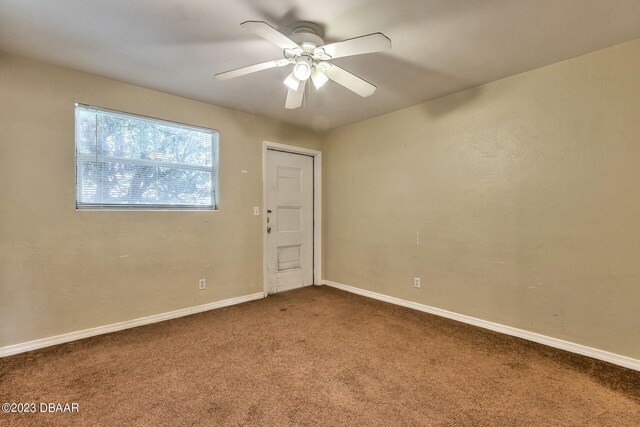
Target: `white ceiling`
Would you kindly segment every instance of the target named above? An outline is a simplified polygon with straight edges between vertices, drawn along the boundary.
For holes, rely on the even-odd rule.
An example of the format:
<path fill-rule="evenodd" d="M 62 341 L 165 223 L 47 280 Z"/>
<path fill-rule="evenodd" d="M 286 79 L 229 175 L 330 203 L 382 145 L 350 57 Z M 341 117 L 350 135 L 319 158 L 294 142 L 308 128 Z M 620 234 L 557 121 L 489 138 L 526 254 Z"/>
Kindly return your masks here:
<path fill-rule="evenodd" d="M 331 128 L 392 111 L 457 91 L 640 37 L 640 0 L 243 0 L 0 0 L 0 50 L 59 64 L 139 85 L 219 105 L 246 111 L 317 129 Z M 288 72 L 286 68 L 273 69 L 226 81 L 213 80 L 213 73 L 281 57 L 283 52 L 266 41 L 242 29 L 239 24 L 246 20 L 264 20 L 281 29 L 298 20 L 314 21 L 326 29 L 325 43 L 382 31 L 392 40 L 392 49 L 388 52 L 337 59 L 335 63 L 377 85 L 378 91 L 370 98 L 362 98 L 331 81 L 319 91 L 314 91 L 301 109 L 288 111 L 284 107 L 286 88 L 282 83 Z"/>

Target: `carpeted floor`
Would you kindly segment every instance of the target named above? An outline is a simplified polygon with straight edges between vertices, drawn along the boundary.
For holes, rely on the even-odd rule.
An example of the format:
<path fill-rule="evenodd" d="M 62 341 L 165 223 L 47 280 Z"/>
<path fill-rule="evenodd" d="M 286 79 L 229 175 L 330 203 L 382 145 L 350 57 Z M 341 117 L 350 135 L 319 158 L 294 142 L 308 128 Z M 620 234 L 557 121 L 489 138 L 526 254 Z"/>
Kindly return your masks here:
<path fill-rule="evenodd" d="M 1 426 L 26 425 L 299 425 L 505 425 L 640 426 L 640 373 L 452 321 L 361 297 L 327 287 L 310 287 L 239 305 L 0 359 L 0 402 L 77 402 L 79 413 L 37 414 L 0 414 Z"/>

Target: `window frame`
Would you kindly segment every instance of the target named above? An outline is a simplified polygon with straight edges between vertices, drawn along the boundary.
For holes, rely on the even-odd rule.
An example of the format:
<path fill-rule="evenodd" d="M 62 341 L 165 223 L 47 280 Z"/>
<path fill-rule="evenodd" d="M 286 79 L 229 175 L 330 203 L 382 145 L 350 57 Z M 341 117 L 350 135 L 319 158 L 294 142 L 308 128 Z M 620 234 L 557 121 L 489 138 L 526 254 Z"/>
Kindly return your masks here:
<path fill-rule="evenodd" d="M 216 129 L 188 124 L 139 114 L 116 110 L 80 103 L 74 103 L 74 129 L 75 207 L 76 211 L 204 211 L 217 212 L 219 209 L 219 157 L 220 131 Z M 77 125 L 77 114 L 78 108 L 93 110 L 117 116 L 138 119 L 191 130 L 191 129 L 211 133 L 211 166 L 201 166 L 183 163 L 163 162 L 145 159 L 131 159 L 105 155 L 83 154 L 78 152 Z M 82 182 L 82 178 L 78 168 L 80 160 L 92 160 L 98 162 L 107 162 L 111 161 L 133 165 L 162 166 L 162 167 L 211 172 L 211 189 L 212 205 L 203 206 L 184 204 L 127 204 L 105 203 L 81 203 L 78 199 L 78 191 Z"/>

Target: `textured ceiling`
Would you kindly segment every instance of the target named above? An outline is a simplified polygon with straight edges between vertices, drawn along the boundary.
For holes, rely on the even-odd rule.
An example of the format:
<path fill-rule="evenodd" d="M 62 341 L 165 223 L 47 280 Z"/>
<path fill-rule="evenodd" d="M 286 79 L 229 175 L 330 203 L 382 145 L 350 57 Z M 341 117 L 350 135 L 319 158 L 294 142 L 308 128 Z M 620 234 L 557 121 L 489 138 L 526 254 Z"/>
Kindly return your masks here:
<path fill-rule="evenodd" d="M 98 1 L 76 0 L 0 0 L 0 50 L 14 53 L 94 73 L 115 79 L 223 106 L 242 110 L 317 129 L 326 129 L 354 122 L 629 40 L 640 37 L 640 0 L 325 0 L 321 1 L 195 0 L 120 0 Z M 264 20 L 281 29 L 298 20 L 313 21 L 325 27 L 325 43 L 382 31 L 392 40 L 393 48 L 387 52 L 337 59 L 335 63 L 377 85 L 378 91 L 370 98 L 362 98 L 332 81 L 319 91 L 313 90 L 301 109 L 285 110 L 286 87 L 282 83 L 289 70 L 285 68 L 271 69 L 229 81 L 214 81 L 213 73 L 282 57 L 278 48 L 241 28 L 239 24 L 246 20 Z"/>

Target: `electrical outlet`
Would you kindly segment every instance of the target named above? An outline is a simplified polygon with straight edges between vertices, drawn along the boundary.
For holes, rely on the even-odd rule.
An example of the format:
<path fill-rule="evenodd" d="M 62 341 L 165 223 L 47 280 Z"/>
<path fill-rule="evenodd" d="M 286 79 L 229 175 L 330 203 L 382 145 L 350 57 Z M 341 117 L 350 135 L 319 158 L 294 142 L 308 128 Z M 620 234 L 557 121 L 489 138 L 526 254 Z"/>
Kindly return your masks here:
<path fill-rule="evenodd" d="M 200 290 L 204 290 L 206 286 L 206 280 L 204 279 L 200 279 L 199 282 L 199 288 Z"/>
<path fill-rule="evenodd" d="M 415 277 L 414 280 L 414 287 L 416 288 L 420 288 L 421 286 L 421 279 L 417 277 Z"/>

